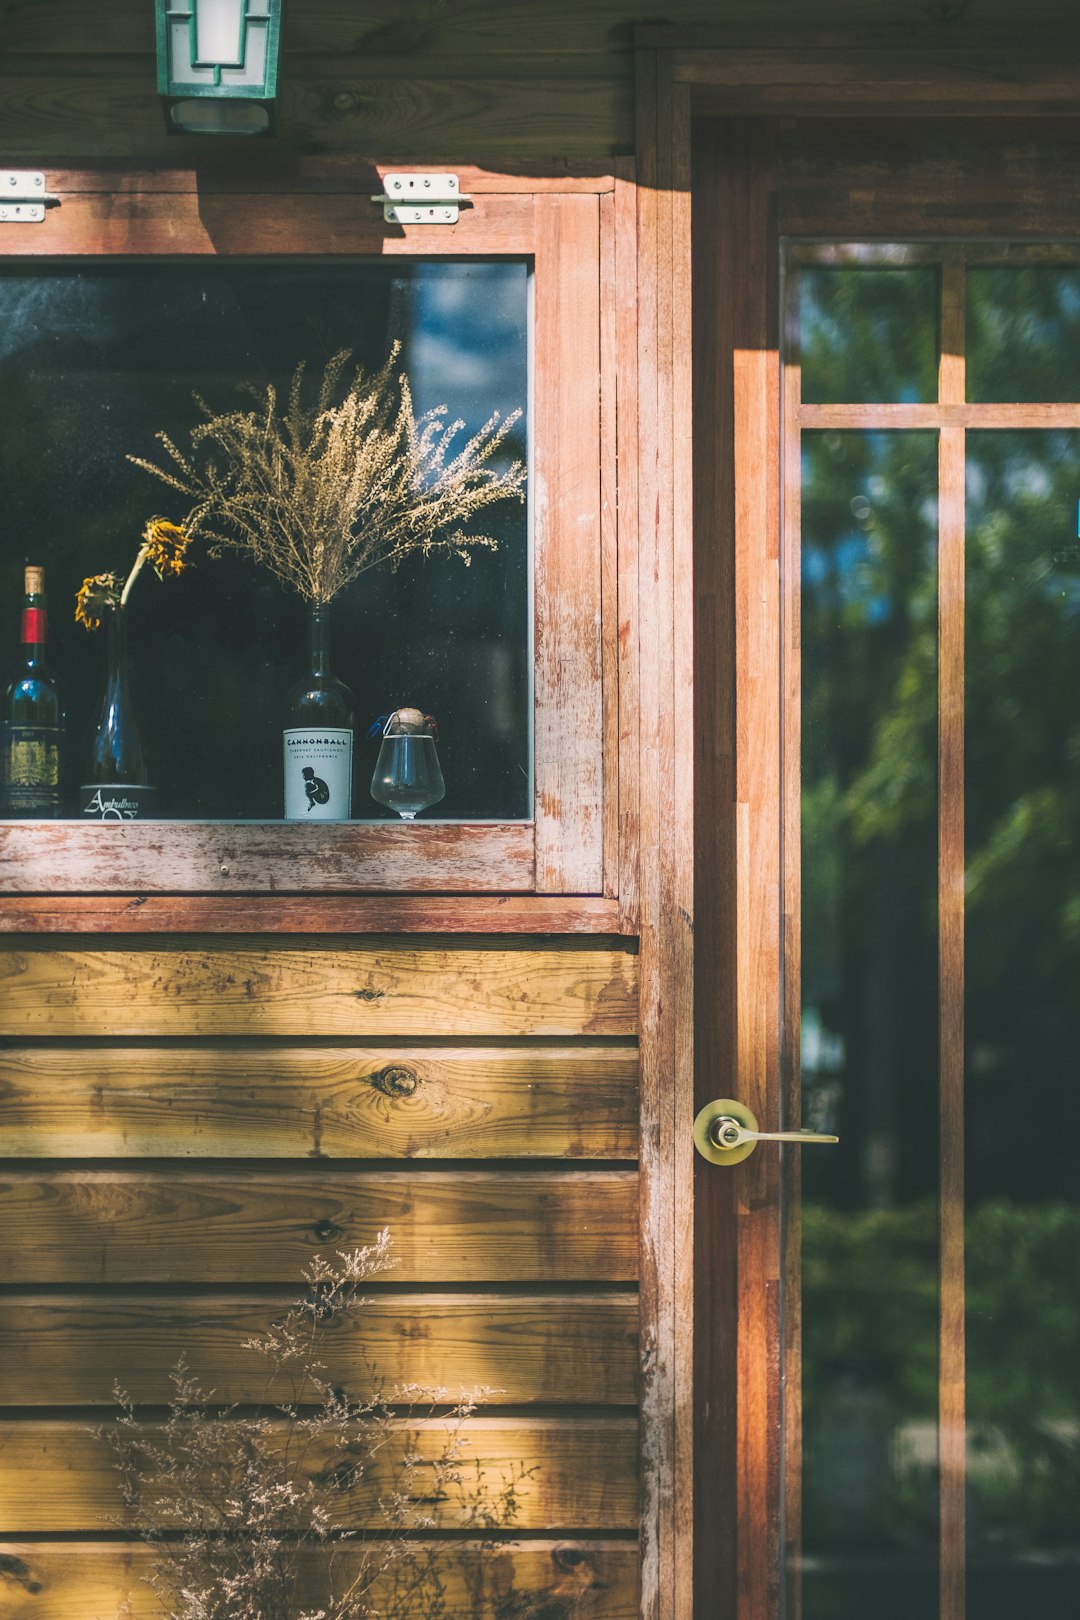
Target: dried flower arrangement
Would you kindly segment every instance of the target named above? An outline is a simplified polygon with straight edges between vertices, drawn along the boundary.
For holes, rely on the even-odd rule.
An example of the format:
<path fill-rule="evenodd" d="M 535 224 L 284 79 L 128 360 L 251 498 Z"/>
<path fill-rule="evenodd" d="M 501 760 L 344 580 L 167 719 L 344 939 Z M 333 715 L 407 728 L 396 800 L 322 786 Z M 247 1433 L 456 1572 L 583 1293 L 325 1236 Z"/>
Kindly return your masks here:
<path fill-rule="evenodd" d="M 341 389 L 351 355 L 341 351 L 327 363 L 313 401 L 306 398 L 304 364 L 297 366 L 284 410 L 273 387 L 246 390 L 257 400 L 257 408 L 216 413 L 196 395 L 204 420 L 191 431 L 191 453 L 182 452 L 166 433 L 156 435 L 170 458 L 164 467 L 132 455 L 129 459 L 183 495 L 190 504 L 185 530 L 210 541 L 212 553 L 228 548 L 242 551 L 315 607 L 325 605 L 359 575 L 376 566 L 398 567 L 409 555 L 454 552 L 467 564 L 473 549 L 498 545 L 492 537 L 469 532 L 468 524 L 480 511 L 507 497 L 523 499 L 525 468 L 519 460 L 499 468 L 491 465 L 521 414 L 492 415 L 482 429 L 454 450 L 463 422 L 449 421 L 445 405 L 415 417 L 407 377 L 396 370 L 401 346 L 395 342 L 383 367 L 372 376 L 357 368 Z"/>
<path fill-rule="evenodd" d="M 133 565 L 125 580 L 118 573 L 104 573 L 86 578 L 76 596 L 75 619 L 90 631 L 99 629 L 106 614 L 126 608 L 134 585 L 145 564 L 149 562 L 159 579 L 179 575 L 190 562 L 186 554 L 192 538 L 191 533 L 156 515 L 147 521 Z"/>
<path fill-rule="evenodd" d="M 152 1432 L 139 1423 L 129 1397 L 118 1387 L 119 1422 L 95 1432 L 112 1447 L 127 1518 L 156 1553 L 147 1582 L 167 1620 L 458 1620 L 483 1612 L 491 1531 L 510 1526 L 518 1513 L 518 1492 L 530 1471 L 520 1467 L 492 1493 L 479 1470 L 467 1473 L 463 1427 L 482 1391 L 448 1402 L 444 1391 L 382 1387 L 369 1366 L 370 1390 L 355 1396 L 334 1383 L 322 1358 L 327 1331 L 364 1308 L 360 1285 L 390 1266 L 388 1233 L 383 1232 L 374 1245 L 339 1256 L 336 1264 L 317 1257 L 303 1272 L 307 1292 L 261 1335 L 242 1341 L 266 1366 L 266 1396 L 252 1413 L 217 1406 L 180 1360 L 172 1376 L 174 1389 L 167 1420 Z M 416 1532 L 433 1526 L 432 1503 L 475 1538 L 468 1547 L 416 1540 Z M 413 1449 L 418 1419 L 437 1417 L 435 1447 L 422 1457 Z M 344 1522 L 354 1491 L 364 1496 L 368 1529 L 355 1531 Z M 459 1564 L 469 1608 L 451 1595 L 447 1580 L 450 1558 Z"/>

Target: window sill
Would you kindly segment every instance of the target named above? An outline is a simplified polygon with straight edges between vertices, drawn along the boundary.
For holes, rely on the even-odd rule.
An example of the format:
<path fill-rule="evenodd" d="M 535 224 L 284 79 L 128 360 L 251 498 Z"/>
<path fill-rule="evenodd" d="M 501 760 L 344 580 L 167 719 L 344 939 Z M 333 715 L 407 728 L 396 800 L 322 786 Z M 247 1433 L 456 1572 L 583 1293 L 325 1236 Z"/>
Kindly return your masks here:
<path fill-rule="evenodd" d="M 395 892 L 528 893 L 535 888 L 535 830 L 533 822 L 425 823 L 169 822 L 149 820 L 114 824 L 53 821 L 0 821 L 0 894 L 98 894 L 314 892 L 331 893 Z"/>

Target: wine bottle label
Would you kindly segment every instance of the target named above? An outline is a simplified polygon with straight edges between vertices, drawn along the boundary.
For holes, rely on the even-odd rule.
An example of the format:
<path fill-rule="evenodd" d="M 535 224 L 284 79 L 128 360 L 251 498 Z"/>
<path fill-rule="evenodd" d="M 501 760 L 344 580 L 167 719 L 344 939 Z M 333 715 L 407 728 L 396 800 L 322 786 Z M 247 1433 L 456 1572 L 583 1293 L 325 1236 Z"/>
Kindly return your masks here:
<path fill-rule="evenodd" d="M 155 787 L 139 784 L 114 784 L 84 784 L 80 789 L 80 810 L 83 817 L 103 821 L 124 821 L 145 818 L 154 815 L 157 792 Z"/>
<path fill-rule="evenodd" d="M 4 727 L 0 753 L 0 791 L 5 812 L 14 815 L 57 812 L 60 804 L 60 770 L 62 734 L 59 728 L 9 725 Z"/>
<path fill-rule="evenodd" d="M 283 732 L 285 798 L 285 818 L 301 820 L 346 820 L 351 814 L 353 732 L 350 728 L 290 728 Z"/>

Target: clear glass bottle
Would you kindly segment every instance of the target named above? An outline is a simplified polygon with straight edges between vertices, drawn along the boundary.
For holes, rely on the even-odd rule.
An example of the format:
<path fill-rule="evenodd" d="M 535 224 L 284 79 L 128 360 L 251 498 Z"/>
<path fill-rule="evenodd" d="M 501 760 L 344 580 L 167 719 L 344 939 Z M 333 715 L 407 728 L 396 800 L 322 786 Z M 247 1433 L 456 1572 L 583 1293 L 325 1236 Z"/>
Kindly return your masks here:
<path fill-rule="evenodd" d="M 0 811 L 8 817 L 55 818 L 61 814 L 62 802 L 65 713 L 61 685 L 46 663 L 47 615 L 43 567 L 27 565 L 24 575 L 20 656 L 3 694 L 0 740 Z"/>
<path fill-rule="evenodd" d="M 309 626 L 310 674 L 291 691 L 287 704 L 283 735 L 284 819 L 311 820 L 349 820 L 351 813 L 355 700 L 351 691 L 330 671 L 329 607 L 318 606 L 311 608 Z"/>
<path fill-rule="evenodd" d="M 89 756 L 87 780 L 80 789 L 80 812 L 86 818 L 112 821 L 138 819 L 154 813 L 157 792 L 151 785 L 143 746 L 135 721 L 129 688 L 127 645 L 127 608 L 118 606 L 105 612 L 107 635 L 107 679 L 99 719 Z"/>
<path fill-rule="evenodd" d="M 370 790 L 373 798 L 399 814 L 402 819 L 413 820 L 418 812 L 441 800 L 445 793 L 445 785 L 436 749 L 434 720 L 416 708 L 403 708 L 394 712 L 386 723 Z"/>

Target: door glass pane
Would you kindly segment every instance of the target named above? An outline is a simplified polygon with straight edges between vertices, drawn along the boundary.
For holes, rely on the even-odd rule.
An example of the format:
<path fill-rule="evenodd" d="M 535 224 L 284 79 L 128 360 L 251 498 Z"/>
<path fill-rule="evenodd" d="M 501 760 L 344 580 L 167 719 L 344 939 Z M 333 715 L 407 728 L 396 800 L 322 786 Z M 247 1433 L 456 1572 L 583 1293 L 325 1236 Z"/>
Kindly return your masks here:
<path fill-rule="evenodd" d="M 104 264 L 0 272 L 0 471 L 6 514 L 0 558 L 0 660 L 5 671 L 14 663 L 24 558 L 47 568 L 51 657 L 67 688 L 71 766 L 69 815 L 102 700 L 106 653 L 104 632 L 93 637 L 73 621 L 74 596 L 85 575 L 129 569 L 148 516 L 183 517 L 186 502 L 125 459 L 129 454 L 160 460 L 159 429 L 184 446 L 200 416 L 191 396 L 198 392 L 217 412 L 251 405 L 241 385 L 285 394 L 298 362 L 313 376 L 342 348 L 373 372 L 397 337 L 418 413 L 443 404 L 463 425 L 456 448 L 490 418 L 527 406 L 528 269 L 524 263 L 230 264 Z M 446 791 L 439 818 L 527 819 L 531 814 L 531 630 L 528 526 L 524 506 L 506 500 L 479 513 L 474 529 L 499 541 L 462 558 L 441 553 L 366 572 L 333 603 L 333 672 L 355 693 L 357 726 L 353 816 L 397 819 L 368 796 L 378 745 L 364 736 L 373 719 L 405 704 L 435 715 Z M 310 668 L 305 613 L 298 598 L 235 552 L 214 561 L 202 551 L 182 577 L 161 584 L 146 572 L 131 600 L 129 639 L 133 702 L 163 816 L 273 819 L 282 816 L 281 732 L 286 695 Z M 523 415 L 495 466 L 526 456 L 526 421 Z"/>
<path fill-rule="evenodd" d="M 968 399 L 983 402 L 1061 402 L 1077 398 L 1077 357 L 1080 353 L 1080 267 L 1063 265 L 971 266 L 967 273 L 966 331 Z"/>
<path fill-rule="evenodd" d="M 973 431 L 967 444 L 966 689 L 966 1026 L 967 1072 L 966 1200 L 969 1612 L 981 1620 L 1010 1620 L 1020 1612 L 1062 1618 L 1080 1612 L 1080 1079 L 1076 1026 L 1080 972 L 1080 550 L 1075 534 L 1080 475 L 1080 432 Z"/>
<path fill-rule="evenodd" d="M 938 271 L 934 266 L 897 269 L 803 266 L 799 272 L 799 329 L 803 400 L 809 403 L 922 402 L 937 398 L 938 309 Z"/>
<path fill-rule="evenodd" d="M 863 1620 L 869 1614 L 907 1619 L 936 1612 L 938 1518 L 935 1493 L 937 1437 L 937 879 L 936 875 L 937 701 L 936 633 L 937 434 L 828 431 L 803 433 L 802 556 L 802 1123 L 840 1134 L 840 1147 L 807 1147 L 802 1154 L 804 1620 Z"/>

